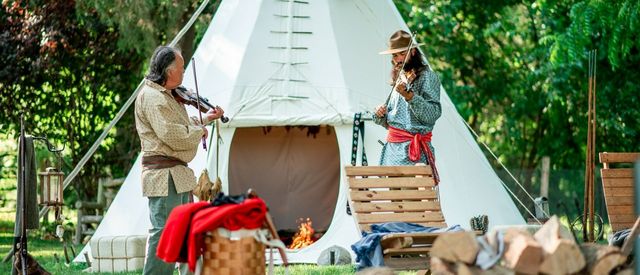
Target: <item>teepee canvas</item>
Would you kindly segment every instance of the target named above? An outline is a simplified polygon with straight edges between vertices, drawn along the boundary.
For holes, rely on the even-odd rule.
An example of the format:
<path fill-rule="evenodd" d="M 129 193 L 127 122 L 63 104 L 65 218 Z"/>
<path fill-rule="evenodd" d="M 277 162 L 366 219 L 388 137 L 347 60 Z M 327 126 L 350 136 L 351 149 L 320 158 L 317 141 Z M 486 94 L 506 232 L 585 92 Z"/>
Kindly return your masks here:
<path fill-rule="evenodd" d="M 214 178 L 217 165 L 225 193 L 237 194 L 251 187 L 267 202 L 277 228 L 285 233 L 295 230 L 299 219 L 310 218 L 317 231 L 323 234 L 315 243 L 305 248 L 288 251 L 289 261 L 314 263 L 323 250 L 333 245 L 347 248 L 361 237 L 347 209 L 347 186 L 342 167 L 351 164 L 354 114 L 371 110 L 384 101 L 389 91 L 388 80 L 390 68 L 389 57 L 377 54 L 385 48 L 389 35 L 397 29 L 408 29 L 391 0 L 290 0 L 226 0 L 221 3 L 195 54 L 200 94 L 223 107 L 230 120 L 219 129 L 222 139 L 219 145 L 220 156 L 217 164 L 214 151 L 208 156 L 202 149 L 190 165 L 198 174 L 205 167 Z M 468 228 L 471 216 L 489 215 L 490 225 L 523 224 L 524 220 L 459 115 L 443 88 L 441 98 L 443 113 L 434 130 L 433 142 L 441 180 L 440 189 L 441 203 L 446 222 Z M 147 200 L 141 196 L 141 173 L 138 159 L 94 236 L 146 234 L 149 228 Z M 363 147 L 372 166 L 378 162 L 386 130 L 365 120 L 365 138 L 359 142 L 358 165 Z M 190 63 L 183 83 L 187 87 L 195 87 Z"/>

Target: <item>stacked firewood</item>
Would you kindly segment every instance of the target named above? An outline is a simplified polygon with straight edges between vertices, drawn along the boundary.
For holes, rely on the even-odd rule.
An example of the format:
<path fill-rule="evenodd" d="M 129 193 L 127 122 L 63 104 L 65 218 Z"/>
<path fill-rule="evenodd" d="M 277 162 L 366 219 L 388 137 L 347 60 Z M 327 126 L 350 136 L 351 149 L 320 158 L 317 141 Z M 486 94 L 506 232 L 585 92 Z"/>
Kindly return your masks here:
<path fill-rule="evenodd" d="M 497 236 L 501 236 L 504 252 L 494 265 L 485 270 L 481 269 L 475 260 L 482 247 L 472 232 L 460 232 L 443 234 L 436 239 L 430 252 L 431 258 L 430 262 L 432 274 L 597 274 L 633 274 L 631 267 L 627 263 L 627 256 L 622 253 L 618 247 L 588 243 L 584 244 L 577 244 L 571 233 L 559 223 L 558 218 L 554 216 L 548 221 L 533 235 L 525 230 L 517 229 L 507 229 L 500 235 L 495 232 L 491 232 L 483 236 L 484 244 L 488 244 L 494 253 L 499 251 L 500 241 Z"/>

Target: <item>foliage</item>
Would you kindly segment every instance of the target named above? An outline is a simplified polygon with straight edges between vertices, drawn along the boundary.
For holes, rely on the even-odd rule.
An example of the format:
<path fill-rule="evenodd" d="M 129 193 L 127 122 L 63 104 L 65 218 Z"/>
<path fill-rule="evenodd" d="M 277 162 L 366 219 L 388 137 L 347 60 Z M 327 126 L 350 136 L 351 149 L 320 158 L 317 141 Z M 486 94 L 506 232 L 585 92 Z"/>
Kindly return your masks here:
<path fill-rule="evenodd" d="M 620 152 L 631 151 L 640 151 L 640 122 L 638 118 L 640 108 L 640 72 L 637 67 L 640 62 L 640 0 L 617 0 L 615 1 L 577 1 L 571 8 L 569 15 L 571 22 L 567 27 L 552 35 L 548 35 L 548 40 L 554 42 L 551 46 L 551 60 L 557 72 L 578 71 L 584 79 L 587 74 L 586 52 L 591 49 L 598 50 L 597 71 L 597 117 L 598 121 L 597 142 L 597 151 L 601 152 L 606 151 Z M 586 86 L 583 80 L 580 90 L 587 90 Z M 586 132 L 585 124 L 582 131 Z"/>
<path fill-rule="evenodd" d="M 200 4 L 199 1 L 176 1 L 168 0 L 134 1 L 117 0 L 113 1 L 80 0 L 76 3 L 80 10 L 86 10 L 95 11 L 99 16 L 102 22 L 117 29 L 120 35 L 117 41 L 119 48 L 125 51 L 132 50 L 142 56 L 150 56 L 154 49 L 159 45 L 167 43 L 174 37 L 192 15 Z M 184 36 L 179 45 L 183 52 L 184 60 L 189 60 L 198 41 L 197 37 L 202 35 L 211 19 L 212 11 L 216 8 L 220 1 L 209 1 L 207 6 L 192 28 Z"/>
<path fill-rule="evenodd" d="M 463 117 L 479 135 L 479 140 L 488 144 L 503 163 L 524 173 L 514 175 L 522 180 L 526 189 L 532 193 L 533 171 L 539 166 L 542 156 L 551 156 L 553 170 L 584 169 L 587 127 L 587 51 L 593 48 L 599 49 L 597 80 L 597 132 L 596 151 L 640 151 L 639 116 L 640 71 L 636 69 L 640 56 L 638 44 L 638 0 L 604 1 L 556 1 L 552 0 L 520 1 L 513 0 L 476 2 L 459 0 L 433 1 L 395 1 L 410 29 L 417 33 L 417 40 L 427 44 L 423 48 L 432 66 L 440 75 L 445 89 Z M 573 179 L 565 191 L 582 189 L 582 181 Z"/>
<path fill-rule="evenodd" d="M 74 1 L 3 1 L 2 6 L 3 11 L 0 15 L 0 54 L 1 64 L 11 64 L 0 68 L 0 101 L 2 105 L 1 132 L 14 134 L 12 140 L 17 140 L 20 114 L 24 114 L 26 133 L 51 138 L 59 146 L 64 143 L 68 149 L 66 158 L 70 161 L 62 168 L 68 171 L 84 154 L 115 114 L 139 79 L 140 59 L 136 55 L 118 53 L 113 41 L 118 39 L 118 33 L 98 21 L 93 13 L 77 13 Z M 130 113 L 125 119 L 124 126 L 113 131 L 110 138 L 103 143 L 98 153 L 89 161 L 73 184 L 81 197 L 92 196 L 95 192 L 96 178 L 107 171 L 109 166 L 121 174 L 130 166 L 138 144 L 133 126 L 133 119 Z"/>
<path fill-rule="evenodd" d="M 17 166 L 17 159 L 16 155 L 18 146 L 16 141 L 12 138 L 16 135 L 4 133 L 0 133 L 0 178 L 15 178 L 16 174 Z M 0 183 L 0 189 L 2 186 Z"/>
<path fill-rule="evenodd" d="M 64 153 L 65 164 L 62 169 L 68 172 L 88 150 L 124 103 L 141 79 L 147 58 L 156 46 L 173 37 L 190 16 L 197 6 L 197 1 L 140 1 L 136 2 L 79 0 L 75 1 L 3 1 L 0 17 L 0 57 L 3 64 L 10 64 L 0 68 L 0 99 L 3 116 L 0 120 L 0 134 L 11 142 L 16 142 L 19 128 L 19 117 L 21 113 L 25 116 L 27 133 L 39 136 L 47 136 L 60 146 L 64 143 L 68 148 Z M 106 174 L 118 177 L 125 176 L 139 150 L 132 109 L 120 121 L 72 183 L 81 198 L 90 199 L 95 196 L 97 178 Z M 191 30 L 186 34 L 182 42 L 183 54 L 187 58 L 195 47 L 194 41 L 199 41 L 211 18 L 212 7 L 220 1 L 212 1 Z M 3 163 L 15 164 L 16 153 L 9 146 L 0 148 L 0 157 Z M 14 177 L 15 166 L 4 167 L 1 177 Z M 38 159 L 53 158 L 39 148 Z"/>
<path fill-rule="evenodd" d="M 640 43 L 638 35 L 638 28 L 640 28 L 640 0 L 620 0 L 610 1 L 588 0 L 586 1 L 578 1 L 573 5 L 569 14 L 571 22 L 567 29 L 557 35 L 552 50 L 552 61 L 557 65 L 587 58 L 585 49 L 593 48 L 603 50 L 602 54 L 606 56 L 612 67 L 616 70 L 637 53 Z"/>

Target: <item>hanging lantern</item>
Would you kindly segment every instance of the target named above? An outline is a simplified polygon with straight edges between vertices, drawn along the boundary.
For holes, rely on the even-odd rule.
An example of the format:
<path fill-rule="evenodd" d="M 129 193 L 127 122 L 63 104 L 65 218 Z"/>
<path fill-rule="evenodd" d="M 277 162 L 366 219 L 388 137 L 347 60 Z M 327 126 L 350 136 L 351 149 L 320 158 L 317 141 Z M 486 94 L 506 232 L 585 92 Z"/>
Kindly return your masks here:
<path fill-rule="evenodd" d="M 54 206 L 63 206 L 63 191 L 64 173 L 53 167 L 48 167 L 45 172 L 39 172 L 38 174 L 40 181 L 40 198 L 39 202 L 41 205 Z"/>

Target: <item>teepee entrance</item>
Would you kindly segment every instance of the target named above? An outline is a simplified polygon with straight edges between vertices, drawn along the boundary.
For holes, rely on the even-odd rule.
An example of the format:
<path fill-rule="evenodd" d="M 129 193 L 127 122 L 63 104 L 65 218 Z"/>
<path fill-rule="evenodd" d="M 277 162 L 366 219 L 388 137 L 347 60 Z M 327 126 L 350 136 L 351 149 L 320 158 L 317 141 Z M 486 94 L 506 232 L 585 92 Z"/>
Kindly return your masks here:
<path fill-rule="evenodd" d="M 263 127 L 236 128 L 230 147 L 229 158 L 229 194 L 241 194 L 251 187 L 265 200 L 281 236 L 286 243 L 298 229 L 300 220 L 312 219 L 316 234 L 313 239 L 318 239 L 328 228 L 331 223 L 338 197 L 340 178 L 340 156 L 335 129 L 329 126 L 271 126 Z"/>

